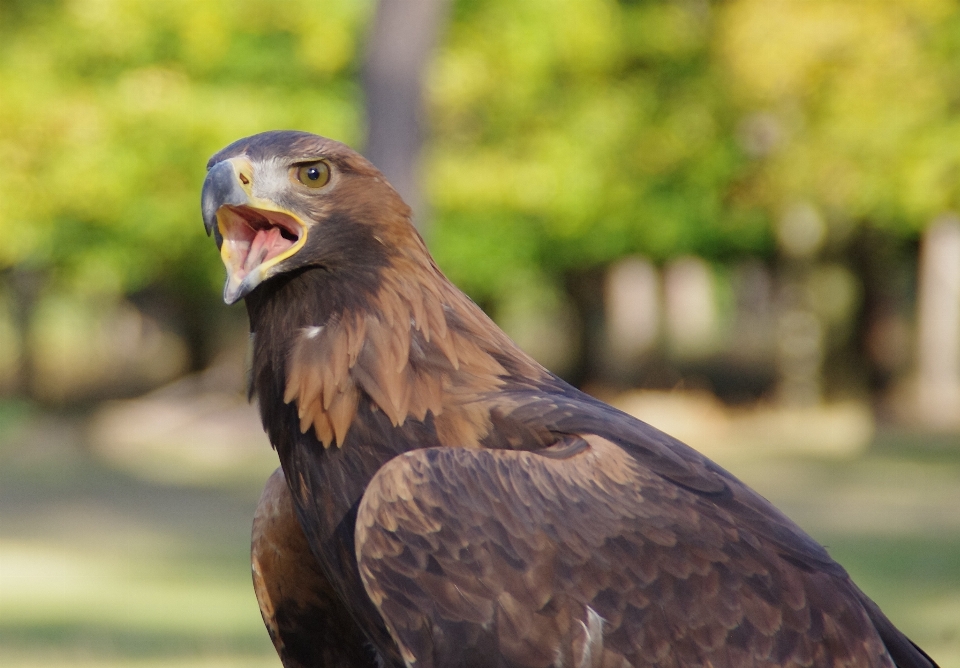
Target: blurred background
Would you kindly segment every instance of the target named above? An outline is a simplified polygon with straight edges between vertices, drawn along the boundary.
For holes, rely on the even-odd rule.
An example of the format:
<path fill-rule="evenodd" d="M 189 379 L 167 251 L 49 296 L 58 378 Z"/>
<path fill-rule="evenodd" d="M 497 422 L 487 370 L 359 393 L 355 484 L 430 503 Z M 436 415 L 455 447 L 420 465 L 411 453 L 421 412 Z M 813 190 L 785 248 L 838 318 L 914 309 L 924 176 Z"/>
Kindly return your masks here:
<path fill-rule="evenodd" d="M 282 128 L 307 130 L 347 142 L 370 156 L 414 207 L 417 223 L 442 269 L 538 360 L 572 382 L 700 448 L 767 496 L 821 541 L 898 625 L 946 668 L 960 668 L 960 68 L 960 4 L 946 0 L 512 0 L 207 0 L 0 0 L 0 664 L 7 666 L 277 666 L 249 582 L 248 535 L 260 487 L 277 462 L 245 397 L 246 314 L 221 303 L 223 267 L 199 220 L 199 192 L 208 156 L 240 136 Z"/>

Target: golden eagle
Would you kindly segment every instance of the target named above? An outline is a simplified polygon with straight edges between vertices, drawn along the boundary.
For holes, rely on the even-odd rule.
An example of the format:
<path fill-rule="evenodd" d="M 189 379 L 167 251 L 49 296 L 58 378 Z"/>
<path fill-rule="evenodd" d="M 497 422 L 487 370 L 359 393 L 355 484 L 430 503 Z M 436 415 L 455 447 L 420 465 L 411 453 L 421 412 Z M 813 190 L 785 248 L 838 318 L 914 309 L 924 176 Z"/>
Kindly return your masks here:
<path fill-rule="evenodd" d="M 364 158 L 341 143 L 302 132 L 267 132 L 235 142 L 211 158 L 202 196 L 203 222 L 216 238 L 227 273 L 224 301 L 245 299 L 253 335 L 252 390 L 258 396 L 262 422 L 283 466 L 265 490 L 254 526 L 253 568 L 260 609 L 285 666 L 673 668 L 766 666 L 935 668 L 935 663 L 896 628 L 819 544 L 748 486 L 685 444 L 571 387 L 527 356 L 439 270 L 410 221 L 410 210 L 378 171 Z"/>

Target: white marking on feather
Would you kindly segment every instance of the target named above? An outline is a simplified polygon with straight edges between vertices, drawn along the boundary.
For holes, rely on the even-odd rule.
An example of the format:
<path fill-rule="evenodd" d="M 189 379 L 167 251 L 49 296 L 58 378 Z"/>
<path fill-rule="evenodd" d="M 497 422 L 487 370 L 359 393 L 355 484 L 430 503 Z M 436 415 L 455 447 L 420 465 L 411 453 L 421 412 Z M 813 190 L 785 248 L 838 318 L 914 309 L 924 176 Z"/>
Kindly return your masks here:
<path fill-rule="evenodd" d="M 587 605 L 587 622 L 579 621 L 585 637 L 581 656 L 576 664 L 577 668 L 593 668 L 600 665 L 603 651 L 603 618 L 594 610 Z"/>
<path fill-rule="evenodd" d="M 313 326 L 305 329 L 304 332 L 304 336 L 309 339 L 313 339 L 317 337 L 321 332 L 323 330 L 323 326 Z"/>

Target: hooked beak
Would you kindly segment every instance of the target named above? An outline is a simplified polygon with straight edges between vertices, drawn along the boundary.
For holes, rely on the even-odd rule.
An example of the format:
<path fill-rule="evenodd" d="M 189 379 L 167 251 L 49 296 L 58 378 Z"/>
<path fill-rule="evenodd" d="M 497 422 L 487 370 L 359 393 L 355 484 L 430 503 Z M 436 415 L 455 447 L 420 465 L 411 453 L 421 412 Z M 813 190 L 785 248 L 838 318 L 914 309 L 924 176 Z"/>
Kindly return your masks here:
<path fill-rule="evenodd" d="M 224 288 L 224 302 L 232 304 L 249 294 L 256 286 L 277 272 L 280 263 L 294 254 L 305 244 L 308 229 L 298 216 L 278 206 L 271 201 L 253 195 L 253 167 L 243 156 L 219 162 L 210 169 L 203 185 L 201 205 L 204 224 L 208 235 L 214 233 L 228 277 Z"/>

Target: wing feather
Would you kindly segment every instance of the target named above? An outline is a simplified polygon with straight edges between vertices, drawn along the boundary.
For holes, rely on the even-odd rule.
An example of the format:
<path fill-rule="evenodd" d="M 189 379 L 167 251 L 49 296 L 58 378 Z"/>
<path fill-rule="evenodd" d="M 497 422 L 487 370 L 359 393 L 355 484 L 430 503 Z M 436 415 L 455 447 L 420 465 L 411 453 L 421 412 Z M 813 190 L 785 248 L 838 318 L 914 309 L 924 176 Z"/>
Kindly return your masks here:
<path fill-rule="evenodd" d="M 561 657 L 597 665 L 828 666 L 838 657 L 843 664 L 880 667 L 893 665 L 853 587 L 843 572 L 803 570 L 781 556 L 776 542 L 736 524 L 731 515 L 704 495 L 674 484 L 645 467 L 610 440 L 588 434 L 577 436 L 589 444 L 565 459 L 528 452 L 433 448 L 406 453 L 388 462 L 371 481 L 358 509 L 355 542 L 361 578 L 405 656 L 415 657 L 417 666 L 461 665 L 487 645 L 496 646 L 510 666 L 550 666 Z"/>

